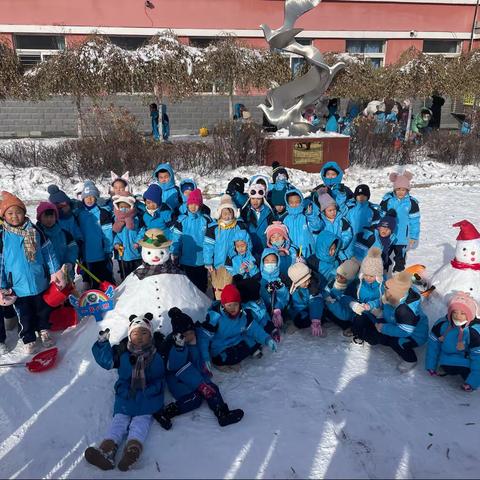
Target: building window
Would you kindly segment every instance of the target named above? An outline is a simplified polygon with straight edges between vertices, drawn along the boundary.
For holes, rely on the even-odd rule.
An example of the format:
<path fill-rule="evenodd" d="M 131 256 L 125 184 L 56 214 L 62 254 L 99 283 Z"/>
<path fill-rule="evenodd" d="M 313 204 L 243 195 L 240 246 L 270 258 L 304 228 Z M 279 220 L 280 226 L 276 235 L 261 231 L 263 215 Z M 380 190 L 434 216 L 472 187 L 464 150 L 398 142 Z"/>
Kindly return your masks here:
<path fill-rule="evenodd" d="M 65 40 L 64 36 L 54 35 L 14 35 L 14 41 L 16 52 L 20 61 L 23 71 L 27 70 L 48 57 L 56 54 L 60 51 L 64 50 L 65 46 Z"/>
<path fill-rule="evenodd" d="M 313 41 L 309 38 L 305 38 L 302 37 L 294 39 L 301 45 L 307 46 L 311 46 Z"/>
<path fill-rule="evenodd" d="M 461 42 L 454 40 L 424 40 L 423 47 L 423 52 L 427 54 L 437 54 L 448 56 L 455 56 L 459 54 L 461 50 Z"/>
<path fill-rule="evenodd" d="M 206 48 L 211 45 L 217 41 L 217 39 L 212 37 L 191 37 L 190 36 L 189 41 L 190 46 L 202 49 Z"/>
<path fill-rule="evenodd" d="M 147 43 L 151 37 L 143 36 L 109 36 L 109 40 L 115 45 L 123 49 L 128 50 L 135 50 L 141 47 Z"/>
<path fill-rule="evenodd" d="M 384 60 L 385 42 L 382 40 L 347 40 L 346 45 L 346 51 L 350 54 L 367 60 L 371 62 L 376 69 L 384 65 Z"/>

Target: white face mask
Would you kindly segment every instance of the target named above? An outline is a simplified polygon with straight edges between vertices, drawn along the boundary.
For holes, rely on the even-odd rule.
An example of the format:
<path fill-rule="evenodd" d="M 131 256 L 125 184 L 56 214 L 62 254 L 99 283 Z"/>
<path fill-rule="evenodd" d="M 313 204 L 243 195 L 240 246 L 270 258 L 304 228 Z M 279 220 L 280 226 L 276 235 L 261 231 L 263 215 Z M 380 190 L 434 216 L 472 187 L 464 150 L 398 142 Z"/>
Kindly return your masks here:
<path fill-rule="evenodd" d="M 151 210 L 147 208 L 146 210 L 148 214 L 150 214 L 152 217 L 158 209 Z"/>
<path fill-rule="evenodd" d="M 466 320 L 460 320 L 452 319 L 452 320 L 455 325 L 455 326 L 460 327 L 464 326 L 469 322 Z"/>

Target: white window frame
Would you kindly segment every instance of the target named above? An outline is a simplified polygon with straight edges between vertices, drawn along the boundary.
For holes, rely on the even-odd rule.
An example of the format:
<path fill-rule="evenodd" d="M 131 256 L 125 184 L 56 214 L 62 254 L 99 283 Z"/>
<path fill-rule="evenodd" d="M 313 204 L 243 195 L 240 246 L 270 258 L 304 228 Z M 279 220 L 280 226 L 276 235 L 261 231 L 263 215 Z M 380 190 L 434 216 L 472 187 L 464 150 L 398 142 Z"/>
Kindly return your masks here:
<path fill-rule="evenodd" d="M 380 59 L 381 63 L 379 67 L 382 68 L 385 64 L 385 60 L 387 44 L 387 39 L 367 39 L 347 38 L 345 45 L 345 52 L 352 56 L 363 60 L 366 59 Z M 366 41 L 364 42 L 373 41 L 382 41 L 382 51 L 378 53 L 354 53 L 348 52 L 347 45 L 349 41 Z"/>
<path fill-rule="evenodd" d="M 422 48 L 422 53 L 426 55 L 435 56 L 442 56 L 446 58 L 455 58 L 460 56 L 461 54 L 463 45 L 462 44 L 462 40 L 442 39 L 438 39 L 438 42 L 447 41 L 456 41 L 457 43 L 457 50 L 455 53 L 439 52 L 427 52 L 423 51 L 423 45 Z M 432 41 L 437 41 L 437 39 L 436 39 Z M 433 40 L 429 39 L 427 39 L 431 41 Z M 424 41 L 425 43 L 425 38 Z"/>

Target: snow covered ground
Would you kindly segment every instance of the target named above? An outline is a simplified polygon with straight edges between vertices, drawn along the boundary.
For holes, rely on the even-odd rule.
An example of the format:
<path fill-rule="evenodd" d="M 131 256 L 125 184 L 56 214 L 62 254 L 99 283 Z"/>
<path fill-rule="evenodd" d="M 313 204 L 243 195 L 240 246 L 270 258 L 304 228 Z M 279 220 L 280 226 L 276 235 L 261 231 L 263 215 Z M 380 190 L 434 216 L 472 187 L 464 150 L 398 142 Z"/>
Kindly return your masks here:
<path fill-rule="evenodd" d="M 244 408 L 246 417 L 239 424 L 221 429 L 207 407 L 174 419 L 174 427 L 168 433 L 154 423 L 141 460 L 133 471 L 123 474 L 118 471 L 104 473 L 87 464 L 83 458 L 84 448 L 102 439 L 111 418 L 115 372 L 106 372 L 95 364 L 90 350 L 100 328 L 110 326 L 115 341 L 126 333 L 126 317 L 97 324 L 92 320 L 57 336 L 60 357 L 57 368 L 41 374 L 28 373 L 24 368 L 0 369 L 0 471 L 3 478 L 295 478 L 318 477 L 341 478 L 479 478 L 478 441 L 480 437 L 480 396 L 478 392 L 469 394 L 460 390 L 460 380 L 455 378 L 430 378 L 423 369 L 423 348 L 417 369 L 402 375 L 395 369 L 398 360 L 392 352 L 381 347 L 373 348 L 351 344 L 335 326 L 329 326 L 327 339 L 312 338 L 308 331 L 298 331 L 284 337 L 276 354 L 266 353 L 262 359 L 245 361 L 239 373 L 215 373 L 214 377 L 231 408 Z M 479 225 L 480 186 L 457 185 L 442 184 L 412 191 L 420 202 L 422 213 L 422 231 L 420 246 L 409 254 L 409 263 L 423 262 L 432 272 L 451 259 L 457 230 L 450 227 L 454 222 L 466 218 Z M 48 183 L 44 172 L 32 172 L 14 185 L 2 178 L 0 185 L 34 200 Z M 388 170 L 374 171 L 351 169 L 346 180 L 352 186 L 361 181 L 375 186 L 373 200 L 378 201 L 386 191 Z M 453 169 L 426 165 L 413 167 L 418 179 L 425 172 L 425 183 L 445 182 L 453 180 Z M 212 194 L 224 188 L 228 177 L 238 174 L 248 176 L 259 168 L 247 168 L 199 181 Z M 293 171 L 291 180 L 305 190 L 319 182 L 318 176 Z M 456 169 L 457 181 L 480 179 L 480 168 Z M 438 300 L 434 295 L 424 303 L 432 323 L 441 314 Z M 22 354 L 16 349 L 1 362 L 23 360 Z M 13 347 L 17 341 L 11 331 L 7 342 Z M 179 298 L 190 292 L 175 292 Z M 260 169 L 270 174 L 270 168 Z"/>

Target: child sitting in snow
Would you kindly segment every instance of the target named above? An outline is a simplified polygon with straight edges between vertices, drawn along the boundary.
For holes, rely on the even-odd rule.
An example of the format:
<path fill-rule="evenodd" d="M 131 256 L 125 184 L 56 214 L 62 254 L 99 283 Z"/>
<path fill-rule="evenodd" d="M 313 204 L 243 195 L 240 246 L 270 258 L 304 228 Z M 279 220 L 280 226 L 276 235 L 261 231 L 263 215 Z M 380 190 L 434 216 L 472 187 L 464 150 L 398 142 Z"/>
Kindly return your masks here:
<path fill-rule="evenodd" d="M 346 203 L 346 217 L 352 228 L 353 237 L 355 238 L 358 233 L 362 232 L 364 228 L 368 228 L 377 224 L 380 219 L 381 215 L 379 207 L 371 202 L 370 201 L 370 189 L 367 185 L 363 184 L 357 186 L 354 192 L 354 197 Z"/>
<path fill-rule="evenodd" d="M 285 224 L 276 221 L 267 227 L 266 233 L 267 243 L 267 247 L 274 250 L 279 255 L 280 261 L 280 277 L 284 283 L 290 284 L 288 276 L 288 271 L 289 267 L 300 259 L 300 253 L 297 247 L 291 244 L 288 229 Z"/>
<path fill-rule="evenodd" d="M 207 315 L 206 320 L 202 323 L 198 339 L 202 357 L 207 362 L 211 361 L 218 366 L 230 366 L 238 364 L 244 359 L 260 351 L 261 345 L 267 345 L 274 353 L 277 349 L 276 343 L 255 320 L 255 313 L 249 308 L 242 306 L 240 293 L 236 287 L 230 284 L 222 289 L 220 302 L 214 302 Z"/>
<path fill-rule="evenodd" d="M 249 249 L 248 241 L 249 239 L 249 233 L 243 230 L 239 230 L 234 237 L 234 254 L 228 256 L 225 262 L 225 267 L 227 271 L 231 276 L 240 275 L 243 279 L 255 277 L 259 277 L 259 271 L 256 260 Z"/>
<path fill-rule="evenodd" d="M 287 207 L 287 214 L 282 222 L 287 226 L 291 241 L 301 252 L 301 255 L 307 258 L 314 252 L 314 237 L 320 230 L 320 223 L 311 206 L 305 208 L 303 204 L 304 202 L 303 196 L 299 190 L 293 188 L 288 190 L 285 196 Z"/>
<path fill-rule="evenodd" d="M 181 191 L 175 183 L 175 175 L 169 162 L 158 164 L 152 175 L 154 183 L 160 186 L 162 193 L 162 201 L 170 207 L 176 215 L 180 206 L 183 202 Z"/>
<path fill-rule="evenodd" d="M 431 329 L 428 341 L 425 367 L 431 376 L 460 375 L 463 380 L 462 389 L 468 393 L 480 387 L 480 323 L 478 319 L 479 306 L 468 293 L 458 292 L 449 300 L 447 315 L 438 320 Z"/>
<path fill-rule="evenodd" d="M 140 230 L 140 223 L 135 206 L 135 198 L 126 191 L 121 191 L 112 197 L 114 216 L 113 233 L 114 231 L 114 248 L 118 255 L 119 262 L 121 262 L 121 276 L 123 280 L 141 264 L 141 253 L 137 243 Z"/>
<path fill-rule="evenodd" d="M 236 218 L 238 212 L 233 203 L 231 197 L 227 195 L 223 195 L 220 200 L 220 204 L 217 210 L 217 221 L 210 224 L 207 228 L 204 240 L 204 260 L 205 266 L 210 273 L 212 278 L 212 285 L 217 299 L 219 299 L 222 288 L 231 281 L 231 277 L 225 269 L 225 262 L 228 256 L 233 254 L 234 239 L 239 232 L 243 231 L 248 233 L 246 225 L 240 220 Z M 249 251 L 252 247 L 250 236 L 247 237 Z"/>
<path fill-rule="evenodd" d="M 211 381 L 211 363 L 203 361 L 197 341 L 197 331 L 191 317 L 174 306 L 168 313 L 171 320 L 172 332 L 166 339 L 162 349 L 166 367 L 166 381 L 169 389 L 175 400 L 154 415 L 155 419 L 167 430 L 171 428 L 171 418 L 189 412 L 200 407 L 204 399 L 217 418 L 219 425 L 223 427 L 238 422 L 243 418 L 244 412 L 240 409 L 230 410 L 223 399 L 218 386 Z"/>
<path fill-rule="evenodd" d="M 362 314 L 361 334 L 360 339 L 366 341 L 372 345 L 381 345 L 390 346 L 403 360 L 398 364 L 398 368 L 401 372 L 405 372 L 415 367 L 418 360 L 414 349 L 426 343 L 428 335 L 428 320 L 422 309 L 420 294 L 412 286 L 412 278 L 410 273 L 404 271 L 395 274 L 385 282 L 385 292 L 382 298 L 383 318 L 374 321 Z"/>
<path fill-rule="evenodd" d="M 173 221 L 173 211 L 166 203 L 162 203 L 162 189 L 156 184 L 151 184 L 147 189 L 143 195 L 146 209 L 143 215 L 143 228 L 141 229 L 137 238 L 139 239 L 143 238 L 146 230 L 154 228 L 161 229 L 170 240 L 172 236 L 171 228 Z"/>
<path fill-rule="evenodd" d="M 37 228 L 42 231 L 45 236 L 51 241 L 57 259 L 62 266 L 65 265 L 69 273 L 73 275 L 73 267 L 78 259 L 79 255 L 79 248 L 73 236 L 67 231 L 62 229 L 58 221 L 58 211 L 56 206 L 49 202 L 40 202 L 37 208 Z"/>
<path fill-rule="evenodd" d="M 203 253 L 204 239 L 207 227 L 211 222 L 211 218 L 202 212 L 203 201 L 202 192 L 198 189 L 194 189 L 188 196 L 186 203 L 186 213 L 180 215 L 173 228 L 173 240 L 172 253 L 175 259 L 177 259 L 181 267 L 185 272 L 187 276 L 198 289 L 205 293 L 208 287 L 208 273 L 204 265 L 204 257 Z"/>
<path fill-rule="evenodd" d="M 318 200 L 320 204 L 320 208 L 321 212 L 320 216 L 321 222 L 321 230 L 326 230 L 331 232 L 337 236 L 340 240 L 338 247 L 337 254 L 338 258 L 342 261 L 346 260 L 352 257 L 353 253 L 353 234 L 351 226 L 347 219 L 338 209 L 335 201 L 328 193 L 324 192 L 319 194 Z"/>
<path fill-rule="evenodd" d="M 289 293 L 287 288 L 280 278 L 280 257 L 275 250 L 267 248 L 263 252 L 261 259 L 261 272 L 260 293 L 268 312 L 271 314 L 273 323 L 276 328 L 281 328 L 283 324 L 283 312 L 287 307 L 290 297 Z"/>
<path fill-rule="evenodd" d="M 266 196 L 267 192 L 265 188 L 262 184 L 252 184 L 248 190 L 248 200 L 241 210 L 240 214 L 246 225 L 252 241 L 252 253 L 257 259 L 261 256 L 262 252 L 266 245 L 266 241 L 265 232 L 269 224 L 273 221 L 274 217 L 273 211 L 266 201 Z"/>
<path fill-rule="evenodd" d="M 118 448 L 126 436 L 127 440 L 118 467 L 121 471 L 126 471 L 137 462 L 141 454 L 153 420 L 153 414 L 162 409 L 164 404 L 164 385 L 165 375 L 164 362 L 155 345 L 151 321 L 154 315 L 147 313 L 143 318 L 131 315 L 128 330 L 128 338 L 123 340 L 119 345 L 112 346 L 109 341 L 109 330 L 101 331 L 97 341 L 91 349 L 97 363 L 106 370 L 117 369 L 119 378 L 115 384 L 115 400 L 112 423 L 104 439 L 98 448 L 92 447 L 87 448 L 84 454 L 87 462 L 103 470 L 111 470 L 115 468 L 115 458 Z"/>
<path fill-rule="evenodd" d="M 78 210 L 77 216 L 82 234 L 84 239 L 82 257 L 87 264 L 88 269 L 97 277 L 102 281 L 108 281 L 113 283 L 111 258 L 113 246 L 113 238 L 112 225 L 113 221 L 112 214 L 106 209 L 99 207 L 97 203 L 100 194 L 95 184 L 91 181 L 86 181 L 82 193 L 82 203 Z"/>
<path fill-rule="evenodd" d="M 393 246 L 394 262 L 393 272 L 402 272 L 405 268 L 407 250 L 415 247 L 419 240 L 420 232 L 420 211 L 418 201 L 409 195 L 411 187 L 410 183 L 413 177 L 412 173 L 406 171 L 401 175 L 392 172 L 389 177 L 393 185 L 393 191 L 386 194 L 383 199 L 380 205 L 381 209 L 385 212 L 393 209 L 396 213 L 397 223 L 395 233 L 395 242 Z"/>
<path fill-rule="evenodd" d="M 3 222 L 0 241 L 1 265 L 0 305 L 5 306 L 15 304 L 15 308 L 21 328 L 19 335 L 23 341 L 26 354 L 33 354 L 36 350 L 36 332 L 40 333 L 40 338 L 44 347 L 51 347 L 54 343 L 48 332 L 50 327 L 49 318 L 51 308 L 43 301 L 43 294 L 49 287 L 50 282 L 57 284 L 60 291 L 66 286 L 66 280 L 60 268 L 61 266 L 51 242 L 40 230 L 33 225 L 26 215 L 26 206 L 20 199 L 8 192 L 3 191 L 1 195 L 0 212 Z"/>
<path fill-rule="evenodd" d="M 312 277 L 311 271 L 306 264 L 299 262 L 291 266 L 288 270 L 288 274 L 292 284 L 290 291 L 291 298 L 288 310 L 289 314 L 297 328 L 306 328 L 311 327 L 311 332 L 313 336 L 326 336 L 326 330 L 322 329 L 321 321 L 324 307 L 324 301 L 317 282 Z"/>

